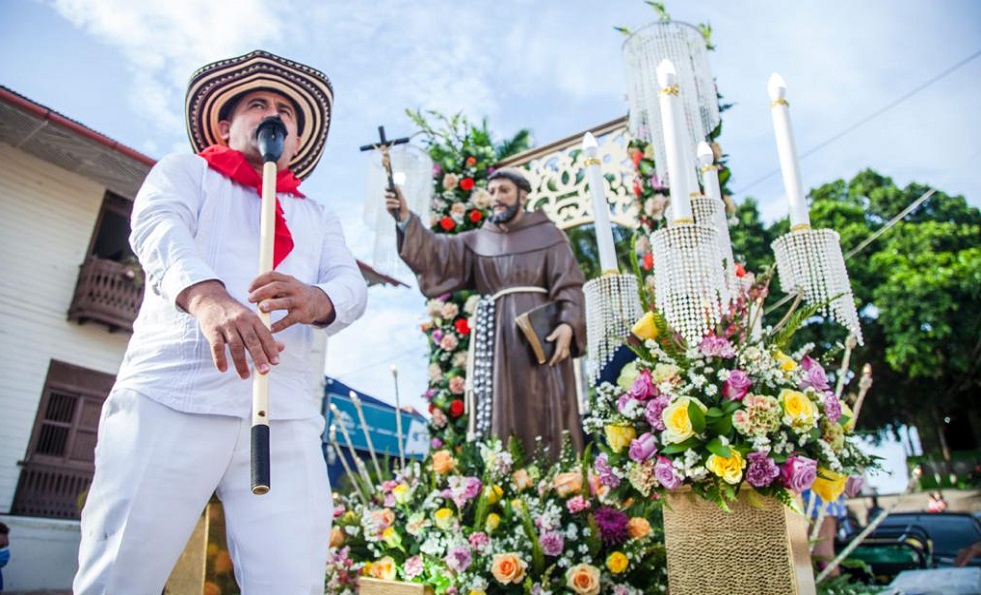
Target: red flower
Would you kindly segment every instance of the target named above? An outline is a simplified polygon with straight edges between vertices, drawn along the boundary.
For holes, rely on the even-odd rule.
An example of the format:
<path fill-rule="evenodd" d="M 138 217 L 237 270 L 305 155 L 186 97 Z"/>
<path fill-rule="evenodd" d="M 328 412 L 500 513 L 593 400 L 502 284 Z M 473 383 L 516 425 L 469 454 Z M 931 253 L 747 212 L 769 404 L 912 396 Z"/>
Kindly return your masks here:
<path fill-rule="evenodd" d="M 643 157 L 643 154 L 638 150 L 637 149 L 631 156 L 633 163 L 635 167 L 639 167 L 639 164 Z"/>
<path fill-rule="evenodd" d="M 455 321 L 454 325 L 458 333 L 462 335 L 467 335 L 470 333 L 470 329 L 467 318 L 460 318 Z"/>
<path fill-rule="evenodd" d="M 456 418 L 463 414 L 464 410 L 464 405 L 463 401 L 459 399 L 454 399 L 451 404 L 449 410 L 451 417 Z"/>
<path fill-rule="evenodd" d="M 644 255 L 643 260 L 643 265 L 646 270 L 651 270 L 653 267 L 654 261 L 652 252 L 649 252 Z"/>
<path fill-rule="evenodd" d="M 460 188 L 465 191 L 469 191 L 472 190 L 475 184 L 474 180 L 468 177 L 463 179 L 459 182 Z"/>
<path fill-rule="evenodd" d="M 473 166 L 477 163 L 477 159 L 474 156 L 470 156 L 466 158 L 465 162 L 466 166 Z"/>
<path fill-rule="evenodd" d="M 480 222 L 483 217 L 482 213 L 478 210 L 472 210 L 469 215 L 470 222 L 476 223 Z"/>
<path fill-rule="evenodd" d="M 456 224 L 452 218 L 448 216 L 446 216 L 441 219 L 439 223 L 440 227 L 446 231 L 450 231 L 453 230 Z"/>
<path fill-rule="evenodd" d="M 740 263 L 735 263 L 735 276 L 738 278 L 743 278 L 746 274 L 744 266 Z"/>
<path fill-rule="evenodd" d="M 642 197 L 643 191 L 641 185 L 638 179 L 635 178 L 633 182 L 633 190 L 636 196 L 640 197 L 641 195 Z"/>

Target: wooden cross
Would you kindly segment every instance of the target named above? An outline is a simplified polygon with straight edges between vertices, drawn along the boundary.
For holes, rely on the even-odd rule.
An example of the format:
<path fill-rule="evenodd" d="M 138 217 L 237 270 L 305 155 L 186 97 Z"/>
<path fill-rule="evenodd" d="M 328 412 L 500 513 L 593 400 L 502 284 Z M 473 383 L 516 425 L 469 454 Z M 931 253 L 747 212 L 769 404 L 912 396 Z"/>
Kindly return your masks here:
<path fill-rule="evenodd" d="M 389 190 L 394 191 L 395 187 L 389 152 L 390 147 L 395 145 L 404 144 L 410 142 L 408 137 L 391 140 L 386 138 L 384 126 L 378 126 L 380 141 L 377 143 L 370 144 L 359 147 L 361 151 L 377 150 L 381 151 L 382 157 L 382 165 L 387 175 L 389 186 Z"/>

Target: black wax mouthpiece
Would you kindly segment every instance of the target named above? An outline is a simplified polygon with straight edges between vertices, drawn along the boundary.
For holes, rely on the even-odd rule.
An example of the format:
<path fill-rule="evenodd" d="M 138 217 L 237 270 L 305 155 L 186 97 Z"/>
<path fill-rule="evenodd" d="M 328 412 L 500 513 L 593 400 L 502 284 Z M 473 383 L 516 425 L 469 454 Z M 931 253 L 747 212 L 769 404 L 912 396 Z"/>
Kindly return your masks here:
<path fill-rule="evenodd" d="M 263 162 L 277 162 L 282 154 L 284 140 L 287 133 L 287 129 L 281 118 L 277 115 L 270 116 L 261 121 L 257 128 L 256 134 L 257 138 L 258 146 Z"/>

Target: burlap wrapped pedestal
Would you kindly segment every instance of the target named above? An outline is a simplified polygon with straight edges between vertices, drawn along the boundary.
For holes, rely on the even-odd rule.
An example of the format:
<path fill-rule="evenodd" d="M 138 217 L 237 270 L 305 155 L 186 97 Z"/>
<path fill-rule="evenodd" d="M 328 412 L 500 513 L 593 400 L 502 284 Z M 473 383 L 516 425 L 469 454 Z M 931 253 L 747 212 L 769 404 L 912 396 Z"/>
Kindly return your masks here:
<path fill-rule="evenodd" d="M 686 488 L 666 495 L 663 512 L 669 587 L 671 595 L 705 595 L 714 594 L 737 595 L 814 595 L 816 591 L 807 538 L 807 523 L 803 515 L 794 512 L 779 502 L 769 498 L 757 497 L 749 504 L 749 490 L 742 490 L 737 501 L 730 504 L 731 514 L 721 510 L 717 504 L 703 500 Z"/>
<path fill-rule="evenodd" d="M 433 588 L 420 583 L 389 581 L 364 577 L 358 579 L 359 588 L 358 590 L 360 595 L 433 595 Z"/>

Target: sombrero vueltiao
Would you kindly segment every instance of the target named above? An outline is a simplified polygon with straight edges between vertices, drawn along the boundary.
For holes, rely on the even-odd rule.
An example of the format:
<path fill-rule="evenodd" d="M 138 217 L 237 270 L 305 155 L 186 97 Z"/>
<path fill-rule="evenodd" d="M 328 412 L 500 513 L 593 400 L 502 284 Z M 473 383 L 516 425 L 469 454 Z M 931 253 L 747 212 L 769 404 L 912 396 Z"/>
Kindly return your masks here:
<path fill-rule="evenodd" d="M 321 158 L 329 128 L 333 95 L 331 83 L 322 72 L 264 51 L 258 50 L 245 55 L 216 62 L 200 68 L 192 75 L 186 96 L 187 128 L 190 141 L 196 153 L 214 144 L 225 144 L 218 134 L 218 125 L 223 106 L 243 93 L 260 89 L 276 91 L 292 99 L 298 108 L 297 119 L 301 141 L 300 147 L 290 164 L 290 168 L 298 178 L 304 179 L 312 172 Z"/>

